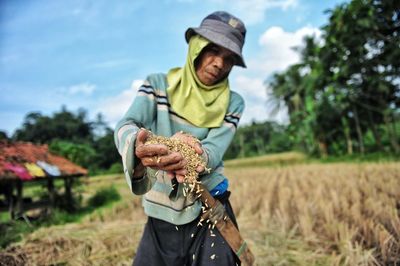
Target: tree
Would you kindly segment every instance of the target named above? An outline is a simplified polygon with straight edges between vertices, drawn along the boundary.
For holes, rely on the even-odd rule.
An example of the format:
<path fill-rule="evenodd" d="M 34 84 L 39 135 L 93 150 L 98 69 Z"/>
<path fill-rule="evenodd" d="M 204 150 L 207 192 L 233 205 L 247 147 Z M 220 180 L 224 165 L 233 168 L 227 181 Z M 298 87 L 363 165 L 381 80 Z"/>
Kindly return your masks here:
<path fill-rule="evenodd" d="M 0 140 L 8 140 L 9 139 L 7 133 L 4 131 L 0 131 Z"/>
<path fill-rule="evenodd" d="M 362 154 L 368 151 L 385 151 L 389 145 L 394 153 L 399 153 L 397 118 L 399 113 L 400 97 L 399 81 L 400 73 L 399 61 L 393 58 L 400 58 L 400 13 L 399 2 L 374 0 L 359 0 L 342 4 L 330 11 L 329 23 L 322 28 L 322 41 L 318 43 L 311 37 L 305 37 L 303 48 L 298 50 L 301 54 L 301 62 L 291 66 L 284 72 L 275 74 L 268 84 L 268 92 L 273 96 L 271 102 L 286 104 L 289 111 L 291 131 L 294 135 L 294 140 L 309 153 L 313 153 L 316 147 L 309 142 L 318 143 L 320 156 L 329 153 L 340 154 L 344 153 L 353 154 L 353 146 Z M 374 137 L 374 142 L 369 141 L 365 143 L 370 135 Z"/>
<path fill-rule="evenodd" d="M 293 146 L 289 138 L 289 134 L 287 132 L 287 127 L 274 122 L 267 121 L 262 123 L 258 123 L 254 122 L 250 125 L 239 127 L 233 140 L 225 154 L 224 159 L 231 159 L 241 157 L 245 157 L 261 155 L 269 153 L 274 153 L 292 150 Z"/>
<path fill-rule="evenodd" d="M 86 110 L 80 109 L 75 113 L 68 111 L 64 105 L 59 111 L 50 116 L 45 116 L 38 112 L 32 112 L 27 114 L 21 128 L 17 129 L 13 136 L 13 140 L 26 141 L 43 144 L 45 143 L 49 144 L 50 150 L 65 157 L 78 164 L 88 168 L 94 171 L 98 169 L 108 169 L 114 164 L 120 161 L 120 157 L 114 144 L 113 132 L 107 125 L 103 118 L 102 114 L 98 114 L 94 122 L 88 121 Z"/>
<path fill-rule="evenodd" d="M 67 110 L 66 107 L 62 107 L 61 111 L 54 113 L 52 117 L 43 115 L 39 112 L 32 112 L 27 114 L 21 128 L 17 129 L 13 136 L 13 139 L 23 141 L 30 141 L 36 143 L 48 143 L 52 140 L 56 139 L 69 140 L 80 142 L 85 141 L 91 141 L 93 136 L 92 129 L 92 123 L 86 121 L 86 112 L 82 109 L 75 114 Z"/>

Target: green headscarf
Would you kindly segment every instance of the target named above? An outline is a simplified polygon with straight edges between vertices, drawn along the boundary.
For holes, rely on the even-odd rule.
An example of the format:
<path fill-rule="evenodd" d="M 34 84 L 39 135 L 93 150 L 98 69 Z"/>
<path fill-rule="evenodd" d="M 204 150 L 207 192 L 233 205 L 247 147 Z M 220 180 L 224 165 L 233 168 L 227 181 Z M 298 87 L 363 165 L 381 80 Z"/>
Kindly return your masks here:
<path fill-rule="evenodd" d="M 207 86 L 202 83 L 197 77 L 194 62 L 202 50 L 210 42 L 199 35 L 194 35 L 189 42 L 189 50 L 186 62 L 183 68 L 174 68 L 169 71 L 167 75 L 167 79 L 169 86 L 167 89 L 168 98 L 173 110 L 178 114 L 196 126 L 210 128 L 215 127 L 219 127 L 222 123 L 228 107 L 230 94 L 228 79 L 226 78 L 215 85 Z"/>

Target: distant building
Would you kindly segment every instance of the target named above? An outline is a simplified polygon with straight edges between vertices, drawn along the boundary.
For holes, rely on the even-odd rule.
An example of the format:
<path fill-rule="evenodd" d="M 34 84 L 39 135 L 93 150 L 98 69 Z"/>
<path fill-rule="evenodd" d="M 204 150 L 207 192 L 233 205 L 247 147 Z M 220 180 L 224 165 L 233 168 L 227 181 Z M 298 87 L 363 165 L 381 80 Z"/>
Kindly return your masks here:
<path fill-rule="evenodd" d="M 4 194 L 4 200 L 0 200 L 0 211 L 8 210 L 13 218 L 29 209 L 45 206 L 50 206 L 54 204 L 54 197 L 55 193 L 53 181 L 57 178 L 64 179 L 65 185 L 65 195 L 68 201 L 72 199 L 71 190 L 72 182 L 73 178 L 79 177 L 87 175 L 88 171 L 84 168 L 75 164 L 61 156 L 50 153 L 47 145 L 36 145 L 31 143 L 21 142 L 14 142 L 0 141 L 0 195 Z M 36 181 L 47 182 L 47 186 L 49 194 L 49 200 L 45 202 L 31 202 L 25 203 L 23 197 L 23 183 L 28 182 L 34 182 Z"/>

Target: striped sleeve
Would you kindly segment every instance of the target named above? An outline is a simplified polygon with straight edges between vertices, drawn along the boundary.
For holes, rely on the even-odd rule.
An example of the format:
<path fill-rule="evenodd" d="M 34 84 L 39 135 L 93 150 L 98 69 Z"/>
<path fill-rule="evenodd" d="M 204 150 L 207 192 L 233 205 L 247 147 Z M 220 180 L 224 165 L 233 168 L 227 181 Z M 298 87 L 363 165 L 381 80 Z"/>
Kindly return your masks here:
<path fill-rule="evenodd" d="M 223 122 L 221 126 L 217 128 L 212 128 L 209 132 L 206 138 L 201 141 L 203 148 L 205 152 L 203 156 L 204 156 L 207 162 L 207 168 L 214 170 L 220 165 L 224 154 L 229 146 L 235 134 L 241 117 L 245 107 L 244 99 L 238 94 L 232 91 L 231 93 L 229 106 Z"/>
<path fill-rule="evenodd" d="M 134 150 L 137 132 L 142 127 L 149 129 L 155 115 L 155 110 L 156 106 L 154 89 L 146 82 L 140 87 L 136 96 L 132 104 L 122 119 L 117 124 L 114 133 L 114 140 L 119 153 L 121 155 L 126 181 L 131 190 L 134 194 L 141 195 L 147 192 L 151 187 L 151 181 L 145 176 L 140 179 L 132 179 L 134 172 L 135 166 L 137 166 L 139 162 L 135 155 L 135 150 Z"/>

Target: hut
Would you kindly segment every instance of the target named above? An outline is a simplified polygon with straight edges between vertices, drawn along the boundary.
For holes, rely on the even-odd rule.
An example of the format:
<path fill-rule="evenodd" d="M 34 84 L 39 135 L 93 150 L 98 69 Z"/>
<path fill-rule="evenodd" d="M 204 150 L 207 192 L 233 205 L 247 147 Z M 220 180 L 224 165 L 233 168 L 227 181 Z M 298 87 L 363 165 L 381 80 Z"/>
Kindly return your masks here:
<path fill-rule="evenodd" d="M 3 199 L 0 197 L 0 211 L 8 211 L 13 219 L 22 216 L 28 210 L 37 208 L 54 206 L 56 193 L 54 185 L 56 179 L 62 179 L 64 183 L 66 203 L 72 203 L 72 185 L 74 178 L 87 176 L 87 170 L 75 164 L 63 157 L 50 153 L 47 145 L 38 145 L 27 142 L 12 142 L 0 141 L 0 196 L 2 195 Z M 48 196 L 41 200 L 33 201 L 28 198 L 24 198 L 24 184 L 37 182 L 36 183 L 46 184 Z"/>

